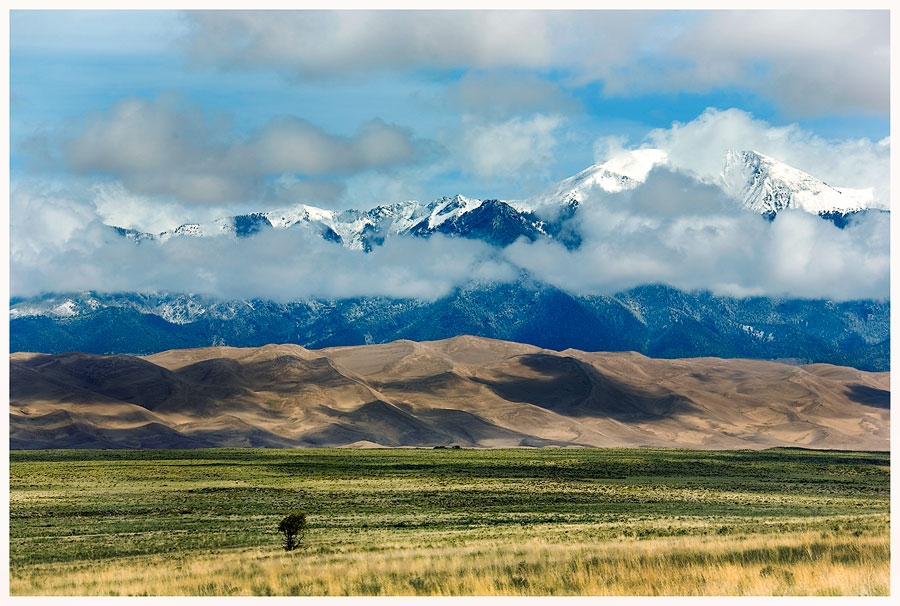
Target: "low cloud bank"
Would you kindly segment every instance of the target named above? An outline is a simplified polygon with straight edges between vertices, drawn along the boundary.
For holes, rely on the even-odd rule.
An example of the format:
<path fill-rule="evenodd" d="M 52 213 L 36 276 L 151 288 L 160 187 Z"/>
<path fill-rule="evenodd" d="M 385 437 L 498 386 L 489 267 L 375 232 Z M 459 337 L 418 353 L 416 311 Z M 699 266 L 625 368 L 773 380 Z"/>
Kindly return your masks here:
<path fill-rule="evenodd" d="M 681 174 L 656 168 L 642 188 L 619 194 L 596 194 L 585 201 L 575 227 L 583 238 L 581 246 L 572 252 L 555 242 L 516 242 L 504 251 L 504 258 L 541 280 L 578 294 L 607 294 L 647 283 L 664 283 L 686 290 L 709 290 L 720 295 L 847 299 L 889 297 L 890 264 L 890 220 L 888 212 L 858 216 L 844 230 L 816 216 L 799 210 L 783 211 L 772 221 L 738 207 L 715 187 L 697 184 Z"/>
<path fill-rule="evenodd" d="M 583 238 L 580 248 L 570 251 L 554 241 L 519 241 L 501 250 L 479 241 L 444 236 L 391 238 L 367 255 L 324 240 L 309 229 L 265 230 L 243 240 L 225 236 L 202 238 L 182 237 L 134 244 L 103 223 L 92 207 L 59 194 L 38 196 L 19 188 L 13 193 L 12 201 L 11 292 L 13 296 L 83 290 L 192 292 L 232 298 L 262 298 L 280 300 L 369 296 L 437 298 L 471 281 L 511 282 L 526 272 L 540 280 L 577 294 L 610 294 L 642 284 L 663 282 L 685 290 L 709 290 L 722 295 L 849 299 L 889 297 L 890 223 L 887 212 L 859 217 L 842 231 L 827 221 L 800 211 L 783 211 L 773 222 L 741 209 L 717 189 L 666 169 L 655 169 L 642 188 L 619 194 L 596 194 L 586 199 L 572 226 Z"/>

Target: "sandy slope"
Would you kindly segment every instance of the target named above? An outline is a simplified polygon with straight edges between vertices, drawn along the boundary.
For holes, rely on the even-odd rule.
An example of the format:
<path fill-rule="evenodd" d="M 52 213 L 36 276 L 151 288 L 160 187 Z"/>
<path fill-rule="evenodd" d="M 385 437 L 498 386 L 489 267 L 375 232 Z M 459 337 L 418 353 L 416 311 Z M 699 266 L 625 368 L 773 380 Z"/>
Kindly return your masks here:
<path fill-rule="evenodd" d="M 215 347 L 163 352 L 149 357 L 17 353 L 10 356 L 10 448 L 182 448 L 216 446 L 342 446 L 352 447 L 453 445 L 487 447 L 565 445 L 686 447 L 691 448 L 763 448 L 772 446 L 880 450 L 889 450 L 889 375 L 821 364 L 800 367 L 753 360 L 696 359 L 662 360 L 631 353 L 555 352 L 517 343 L 465 336 L 434 342 L 401 341 L 380 345 L 309 350 L 295 345 L 270 345 L 258 348 Z"/>

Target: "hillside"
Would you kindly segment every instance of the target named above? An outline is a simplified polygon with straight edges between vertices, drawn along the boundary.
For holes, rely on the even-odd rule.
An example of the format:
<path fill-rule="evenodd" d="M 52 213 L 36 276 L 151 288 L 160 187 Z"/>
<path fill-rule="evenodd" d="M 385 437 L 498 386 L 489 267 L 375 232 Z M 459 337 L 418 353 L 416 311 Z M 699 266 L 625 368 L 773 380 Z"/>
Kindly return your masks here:
<path fill-rule="evenodd" d="M 258 348 L 216 347 L 168 351 L 145 357 L 116 355 L 15 353 L 10 356 L 10 448 L 15 449 L 56 448 L 180 448 L 234 446 L 292 447 L 415 446 L 509 447 L 530 446 L 646 446 L 721 449 L 784 446 L 864 450 L 889 450 L 889 375 L 824 364 L 796 366 L 760 361 L 708 358 L 660 360 L 633 353 L 590 353 L 574 350 L 554 351 L 517 343 L 465 336 L 434 342 L 397 341 L 387 344 L 310 350 L 294 345 L 270 345 Z"/>

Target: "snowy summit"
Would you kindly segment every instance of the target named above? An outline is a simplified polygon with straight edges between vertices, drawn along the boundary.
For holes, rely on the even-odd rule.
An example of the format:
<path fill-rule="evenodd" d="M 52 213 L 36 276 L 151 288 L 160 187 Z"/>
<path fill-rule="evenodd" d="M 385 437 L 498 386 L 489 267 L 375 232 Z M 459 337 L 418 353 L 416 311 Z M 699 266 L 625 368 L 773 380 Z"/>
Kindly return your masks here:
<path fill-rule="evenodd" d="M 815 214 L 832 213 L 844 214 L 870 209 L 886 209 L 886 206 L 876 203 L 873 188 L 855 189 L 833 187 L 810 175 L 775 159 L 755 151 L 728 151 L 725 156 L 722 174 L 722 185 L 726 192 L 742 202 L 745 207 L 761 214 L 773 214 L 785 209 L 798 209 Z"/>

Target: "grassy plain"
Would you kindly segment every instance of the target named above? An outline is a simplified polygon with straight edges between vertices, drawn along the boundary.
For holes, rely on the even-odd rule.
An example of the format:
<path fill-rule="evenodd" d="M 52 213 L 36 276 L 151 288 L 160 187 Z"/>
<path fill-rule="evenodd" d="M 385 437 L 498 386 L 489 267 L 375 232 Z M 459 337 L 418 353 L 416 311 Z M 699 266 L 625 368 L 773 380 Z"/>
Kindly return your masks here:
<path fill-rule="evenodd" d="M 14 595 L 886 595 L 890 592 L 889 454 L 792 450 L 722 451 L 565 448 L 532 450 L 361 450 L 15 451 L 10 454 L 10 593 Z M 299 550 L 284 553 L 276 527 L 292 510 L 305 510 L 310 527 Z"/>

